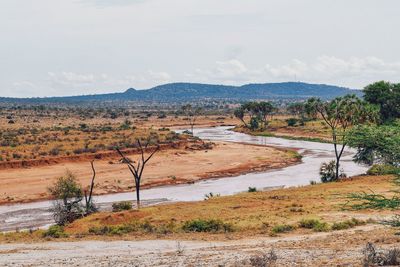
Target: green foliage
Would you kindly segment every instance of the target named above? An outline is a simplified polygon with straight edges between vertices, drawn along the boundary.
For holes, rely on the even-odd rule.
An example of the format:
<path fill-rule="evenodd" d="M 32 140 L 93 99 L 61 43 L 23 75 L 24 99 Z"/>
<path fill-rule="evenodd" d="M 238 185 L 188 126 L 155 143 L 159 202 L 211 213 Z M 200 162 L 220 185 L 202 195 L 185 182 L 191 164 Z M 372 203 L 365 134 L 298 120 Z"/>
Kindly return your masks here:
<path fill-rule="evenodd" d="M 299 227 L 308 229 L 312 229 L 317 232 L 321 232 L 328 231 L 329 229 L 329 227 L 327 223 L 325 222 L 321 222 L 320 220 L 316 219 L 304 219 L 299 222 Z"/>
<path fill-rule="evenodd" d="M 234 116 L 242 121 L 245 126 L 246 127 L 252 130 L 265 129 L 268 123 L 267 116 L 272 114 L 271 113 L 276 109 L 271 103 L 267 102 L 248 102 L 243 104 L 238 108 L 234 112 Z M 247 123 L 245 117 L 249 117 L 249 121 Z"/>
<path fill-rule="evenodd" d="M 82 199 L 83 194 L 82 193 L 82 189 L 80 185 L 78 183 L 75 176 L 71 172 L 67 171 L 65 175 L 61 177 L 58 178 L 53 186 L 48 188 L 48 190 L 52 196 L 56 199 L 68 200 L 69 199 Z"/>
<path fill-rule="evenodd" d="M 347 144 L 347 135 L 348 129 L 356 125 L 374 122 L 377 118 L 377 108 L 353 95 L 347 95 L 342 97 L 338 97 L 328 102 L 324 102 L 319 99 L 312 98 L 308 100 L 306 104 L 310 109 L 310 111 L 320 115 L 331 130 L 332 136 L 332 140 L 334 147 L 336 160 L 335 167 L 335 180 L 339 180 L 339 172 L 340 160 L 343 154 L 344 149 Z M 337 147 L 339 143 L 343 146 L 341 148 Z"/>
<path fill-rule="evenodd" d="M 356 161 L 361 163 L 372 164 L 376 162 L 394 165 L 400 165 L 400 123 L 396 123 L 392 125 L 376 126 L 355 126 L 350 132 L 347 139 L 350 146 L 358 149 L 355 158 Z"/>
<path fill-rule="evenodd" d="M 155 232 L 157 231 L 157 227 L 146 221 L 146 222 L 139 223 L 141 222 L 134 222 L 126 224 L 118 225 L 114 225 L 95 227 L 90 227 L 88 233 L 94 235 L 122 235 L 134 232 L 143 232 L 148 233 Z"/>
<path fill-rule="evenodd" d="M 52 208 L 53 215 L 55 222 L 59 225 L 64 225 L 70 223 L 84 215 L 84 211 L 83 207 L 81 203 L 83 196 L 82 190 L 80 185 L 77 181 L 75 177 L 71 172 L 67 172 L 64 176 L 58 178 L 52 187 L 48 188 L 49 192 L 54 197 L 53 210 Z"/>
<path fill-rule="evenodd" d="M 271 230 L 271 231 L 273 234 L 289 232 L 295 229 L 294 228 L 294 227 L 290 225 L 286 224 L 281 224 L 274 226 Z"/>
<path fill-rule="evenodd" d="M 336 181 L 337 180 L 336 175 L 336 161 L 333 160 L 327 163 L 322 163 L 319 174 L 320 174 L 321 182 L 325 183 L 328 182 Z"/>
<path fill-rule="evenodd" d="M 113 212 L 117 212 L 127 210 L 131 210 L 132 208 L 132 203 L 129 201 L 123 201 L 121 202 L 114 203 L 113 202 L 112 207 Z"/>
<path fill-rule="evenodd" d="M 187 221 L 183 224 L 182 229 L 186 232 L 231 232 L 233 231 L 233 227 L 231 224 L 225 223 L 220 220 L 205 220 L 200 219 L 196 220 Z"/>
<path fill-rule="evenodd" d="M 332 224 L 331 229 L 334 230 L 341 230 L 353 228 L 353 227 L 361 225 L 365 225 L 365 222 L 357 219 L 355 218 L 350 219 L 352 220 L 348 220 L 340 222 L 336 222 Z"/>
<path fill-rule="evenodd" d="M 371 193 L 367 193 L 364 192 L 360 193 L 353 193 L 348 196 L 349 202 L 344 206 L 354 210 L 371 209 L 392 209 L 392 210 L 400 208 L 400 197 L 395 194 L 392 198 L 388 198 L 382 195 Z"/>
<path fill-rule="evenodd" d="M 248 190 L 248 192 L 257 192 L 257 188 L 255 187 L 249 187 Z"/>
<path fill-rule="evenodd" d="M 287 124 L 289 127 L 293 127 L 296 126 L 297 122 L 298 124 L 298 119 L 294 118 L 288 118 L 290 119 L 286 119 Z"/>
<path fill-rule="evenodd" d="M 47 237 L 58 238 L 68 237 L 68 235 L 64 232 L 64 228 L 61 226 L 57 225 L 53 225 L 49 227 L 49 229 L 42 233 L 43 237 Z"/>
<path fill-rule="evenodd" d="M 364 99 L 370 103 L 375 104 L 380 106 L 380 112 L 381 122 L 385 123 L 386 122 L 400 117 L 400 83 L 395 84 L 388 82 L 380 81 L 369 85 L 364 88 Z"/>
<path fill-rule="evenodd" d="M 392 165 L 384 164 L 376 164 L 372 166 L 371 167 L 367 172 L 368 175 L 400 175 L 400 168 Z"/>

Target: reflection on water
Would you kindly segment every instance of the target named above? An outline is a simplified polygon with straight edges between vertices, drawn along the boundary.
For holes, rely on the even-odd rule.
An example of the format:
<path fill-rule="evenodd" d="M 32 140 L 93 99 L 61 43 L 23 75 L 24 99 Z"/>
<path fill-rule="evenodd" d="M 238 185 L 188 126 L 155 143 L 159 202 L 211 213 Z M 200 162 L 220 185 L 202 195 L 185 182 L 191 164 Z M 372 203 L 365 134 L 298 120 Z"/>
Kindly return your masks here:
<path fill-rule="evenodd" d="M 265 137 L 258 137 L 240 133 L 229 131 L 229 127 L 217 127 L 215 128 L 196 129 L 194 134 L 201 138 L 216 141 L 224 141 L 245 143 L 298 149 L 299 153 L 303 156 L 301 164 L 287 167 L 282 169 L 274 170 L 258 173 L 253 173 L 232 177 L 201 181 L 191 184 L 172 186 L 165 186 L 142 190 L 141 196 L 144 201 L 152 205 L 168 201 L 191 201 L 202 200 L 205 194 L 212 192 L 223 195 L 230 195 L 240 192 L 247 191 L 248 187 L 255 187 L 258 189 L 264 189 L 282 187 L 307 185 L 312 181 L 318 181 L 319 168 L 322 163 L 333 159 L 334 152 L 333 145 L 324 143 L 282 139 L 283 138 Z M 51 214 L 48 212 L 48 208 L 52 206 L 50 201 L 42 201 L 41 202 L 0 206 L 0 231 L 15 230 L 15 228 L 21 228 L 39 227 L 47 225 L 52 222 Z M 343 157 L 341 167 L 348 176 L 351 176 L 364 173 L 368 167 L 356 164 L 352 160 L 355 151 L 348 149 Z M 135 199 L 134 193 L 121 193 L 99 196 L 95 197 L 95 202 L 99 204 L 102 209 L 108 209 L 111 202 Z"/>

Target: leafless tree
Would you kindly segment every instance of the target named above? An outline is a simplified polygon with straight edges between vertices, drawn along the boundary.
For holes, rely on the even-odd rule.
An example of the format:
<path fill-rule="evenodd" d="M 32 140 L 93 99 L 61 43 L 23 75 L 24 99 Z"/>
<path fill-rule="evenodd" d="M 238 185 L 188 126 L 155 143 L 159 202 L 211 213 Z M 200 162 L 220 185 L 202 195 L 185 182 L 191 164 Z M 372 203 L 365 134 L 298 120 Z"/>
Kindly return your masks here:
<path fill-rule="evenodd" d="M 125 156 L 119 148 L 115 148 L 122 158 L 123 162 L 123 163 L 127 164 L 129 170 L 133 176 L 134 177 L 136 193 L 137 203 L 137 207 L 139 210 L 140 206 L 140 192 L 141 180 L 146 164 L 160 148 L 158 144 L 155 149 L 149 153 L 147 157 L 145 157 L 145 154 L 149 144 L 148 140 L 143 148 L 143 146 L 139 139 L 137 139 L 137 142 L 141 155 L 140 159 L 135 163 L 133 160 L 133 162 Z"/>
<path fill-rule="evenodd" d="M 89 189 L 89 195 L 86 189 L 84 192 L 85 202 L 85 207 L 86 215 L 96 211 L 97 210 L 92 200 L 92 198 L 96 173 L 94 166 L 94 161 L 92 161 L 90 162 L 93 174 L 91 182 Z"/>

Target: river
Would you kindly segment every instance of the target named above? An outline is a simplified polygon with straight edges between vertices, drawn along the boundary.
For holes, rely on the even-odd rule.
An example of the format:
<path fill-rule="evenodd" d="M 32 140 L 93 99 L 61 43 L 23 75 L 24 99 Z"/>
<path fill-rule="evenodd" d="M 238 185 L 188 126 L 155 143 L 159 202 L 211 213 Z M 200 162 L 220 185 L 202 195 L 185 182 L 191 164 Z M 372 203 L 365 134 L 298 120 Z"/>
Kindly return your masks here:
<path fill-rule="evenodd" d="M 250 187 L 255 187 L 259 190 L 267 190 L 273 188 L 308 185 L 311 181 L 319 181 L 319 168 L 322 163 L 333 159 L 334 154 L 333 145 L 326 143 L 312 142 L 271 137 L 250 136 L 246 134 L 230 131 L 228 127 L 217 127 L 213 128 L 207 128 L 195 129 L 194 134 L 204 140 L 236 142 L 297 149 L 302 156 L 302 163 L 280 169 L 271 170 L 258 173 L 252 173 L 231 177 L 205 180 L 190 184 L 157 187 L 140 191 L 144 205 L 153 205 L 161 203 L 177 201 L 196 201 L 204 199 L 204 195 L 210 193 L 225 195 L 230 195 L 246 191 Z M 32 203 L 7 205 L 0 206 L 0 231 L 12 231 L 18 229 L 24 229 L 45 227 L 53 223 L 50 209 L 52 205 L 51 201 L 41 201 Z M 340 168 L 349 176 L 365 173 L 367 168 L 352 161 L 355 151 L 348 148 L 343 155 Z M 136 199 L 133 192 L 95 196 L 94 202 L 103 210 L 109 210 L 112 202 Z"/>

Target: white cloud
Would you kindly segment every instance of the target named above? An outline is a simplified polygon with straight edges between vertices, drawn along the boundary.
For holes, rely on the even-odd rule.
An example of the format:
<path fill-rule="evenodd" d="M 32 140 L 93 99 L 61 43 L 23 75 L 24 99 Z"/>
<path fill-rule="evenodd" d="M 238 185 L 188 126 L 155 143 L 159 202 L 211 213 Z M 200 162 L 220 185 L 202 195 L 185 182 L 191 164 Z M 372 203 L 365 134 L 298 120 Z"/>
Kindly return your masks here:
<path fill-rule="evenodd" d="M 400 72 L 400 62 L 388 62 L 376 57 L 351 57 L 346 59 L 332 56 L 320 56 L 311 61 L 306 61 L 295 59 L 285 64 L 277 65 L 267 64 L 259 67 L 251 66 L 237 59 L 232 59 L 224 61 L 216 61 L 208 68 L 199 68 L 180 75 L 172 75 L 168 72 L 149 70 L 142 72 L 133 72 L 120 75 L 67 72 L 48 72 L 47 77 L 41 82 L 34 82 L 26 80 L 14 83 L 9 93 L 17 94 L 21 96 L 44 96 L 90 94 L 122 91 L 131 87 L 138 89 L 147 89 L 160 84 L 183 81 L 238 85 L 249 83 L 280 82 L 291 81 L 301 81 L 313 83 L 323 83 L 344 86 L 352 88 L 361 88 L 368 84 L 378 80 L 388 80 L 394 82 L 399 82 Z"/>
<path fill-rule="evenodd" d="M 214 66 L 208 69 L 198 69 L 193 73 L 186 75 L 191 79 L 199 81 L 205 81 L 213 83 L 219 83 L 240 84 L 248 82 L 269 82 L 300 81 L 320 83 L 326 83 L 354 88 L 361 88 L 367 84 L 379 80 L 389 80 L 394 82 L 399 81 L 400 73 L 400 62 L 388 62 L 376 57 L 363 57 L 365 58 L 352 57 L 347 59 L 330 56 L 321 56 L 312 61 L 304 61 L 295 59 L 286 64 L 279 65 L 265 64 L 265 67 L 258 68 L 254 67 L 251 68 L 242 62 L 236 59 L 225 61 L 217 61 Z"/>

